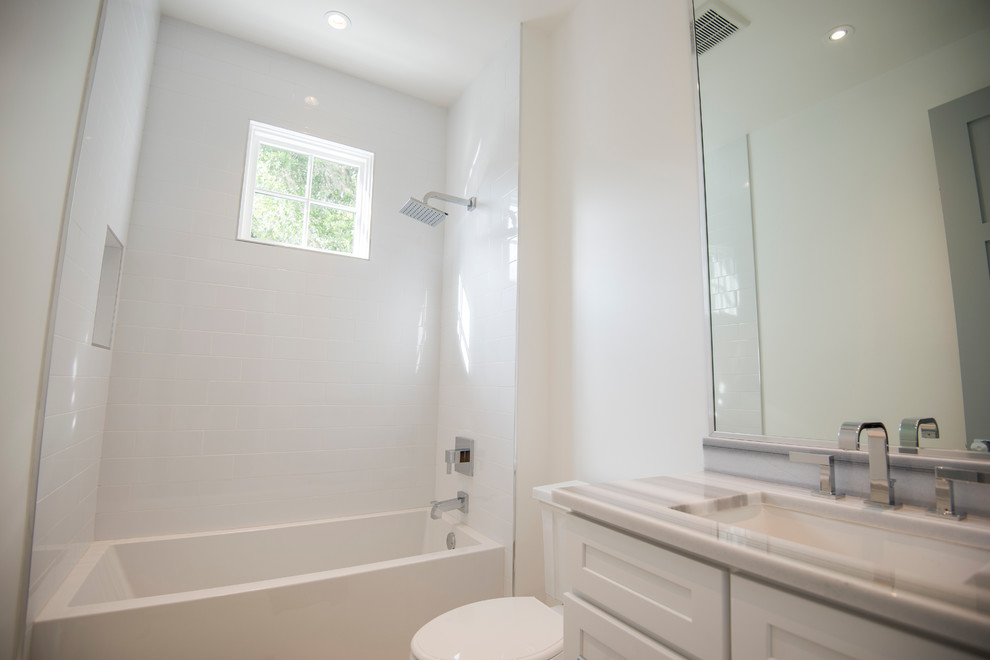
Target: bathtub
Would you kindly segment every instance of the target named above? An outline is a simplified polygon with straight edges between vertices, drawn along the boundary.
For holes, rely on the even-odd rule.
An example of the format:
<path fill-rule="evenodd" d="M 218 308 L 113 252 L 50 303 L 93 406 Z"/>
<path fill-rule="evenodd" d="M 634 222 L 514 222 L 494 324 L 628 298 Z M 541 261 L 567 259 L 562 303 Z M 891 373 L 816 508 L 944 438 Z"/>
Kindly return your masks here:
<path fill-rule="evenodd" d="M 94 543 L 33 623 L 30 652 L 32 660 L 261 659 L 407 660 L 409 643 L 416 630 L 436 615 L 466 603 L 503 595 L 503 547 L 464 525 L 429 518 L 429 508 L 222 532 Z M 457 547 L 447 550 L 447 538 L 452 532 Z"/>

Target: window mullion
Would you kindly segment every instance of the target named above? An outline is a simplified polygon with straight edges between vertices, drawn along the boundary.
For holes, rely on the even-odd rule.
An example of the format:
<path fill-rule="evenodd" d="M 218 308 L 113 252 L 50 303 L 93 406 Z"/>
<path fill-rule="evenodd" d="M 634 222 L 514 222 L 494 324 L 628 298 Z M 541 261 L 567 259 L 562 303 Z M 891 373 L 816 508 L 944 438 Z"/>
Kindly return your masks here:
<path fill-rule="evenodd" d="M 308 246 L 308 237 L 310 221 L 310 207 L 312 191 L 312 183 L 314 163 L 314 157 L 311 153 L 308 158 L 307 171 L 306 188 L 304 208 L 303 238 L 302 243 L 302 247 Z"/>
<path fill-rule="evenodd" d="M 312 203 L 318 206 L 330 208 L 347 212 L 357 214 L 358 210 L 358 206 L 347 206 L 325 201 L 315 200 L 311 200 Z"/>
<path fill-rule="evenodd" d="M 254 193 L 291 201 L 304 202 L 306 198 L 288 193 L 282 193 L 273 191 L 269 191 L 261 188 L 255 188 Z"/>

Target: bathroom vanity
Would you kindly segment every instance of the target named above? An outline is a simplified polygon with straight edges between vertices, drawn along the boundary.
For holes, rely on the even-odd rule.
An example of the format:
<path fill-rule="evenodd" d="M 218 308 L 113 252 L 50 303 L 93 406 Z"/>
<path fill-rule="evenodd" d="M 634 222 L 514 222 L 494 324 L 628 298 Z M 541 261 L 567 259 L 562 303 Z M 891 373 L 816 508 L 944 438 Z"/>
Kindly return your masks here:
<path fill-rule="evenodd" d="M 811 496 L 809 490 L 710 472 L 693 475 L 554 489 L 553 501 L 569 508 L 564 572 L 570 590 L 565 599 L 565 657 L 591 659 L 711 658 L 975 658 L 990 655 L 990 519 L 972 516 L 960 521 L 939 519 L 912 505 L 890 511 L 864 506 L 864 499 L 850 496 L 835 500 Z"/>

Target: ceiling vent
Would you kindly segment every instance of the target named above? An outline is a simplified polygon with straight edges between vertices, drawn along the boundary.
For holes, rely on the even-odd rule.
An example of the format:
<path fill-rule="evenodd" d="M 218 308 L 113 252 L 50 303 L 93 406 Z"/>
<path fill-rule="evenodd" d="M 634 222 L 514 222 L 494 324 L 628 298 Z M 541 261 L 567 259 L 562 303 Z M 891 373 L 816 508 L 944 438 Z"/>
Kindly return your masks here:
<path fill-rule="evenodd" d="M 711 0 L 698 7 L 694 24 L 695 32 L 696 51 L 699 56 L 750 23 L 737 12 L 718 0 Z"/>

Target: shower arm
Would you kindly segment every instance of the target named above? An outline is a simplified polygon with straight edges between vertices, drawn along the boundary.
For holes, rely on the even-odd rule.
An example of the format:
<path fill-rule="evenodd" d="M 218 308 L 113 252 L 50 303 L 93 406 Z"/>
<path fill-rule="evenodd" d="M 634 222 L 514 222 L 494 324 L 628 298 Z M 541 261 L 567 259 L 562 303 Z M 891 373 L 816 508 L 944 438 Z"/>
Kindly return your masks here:
<path fill-rule="evenodd" d="M 470 199 L 466 199 L 438 192 L 429 192 L 424 196 L 423 203 L 428 205 L 430 198 L 436 198 L 448 202 L 466 206 L 468 211 L 473 211 L 476 206 L 476 197 L 471 197 Z"/>

